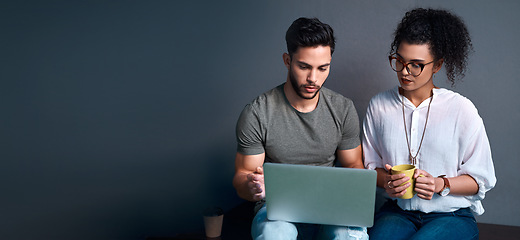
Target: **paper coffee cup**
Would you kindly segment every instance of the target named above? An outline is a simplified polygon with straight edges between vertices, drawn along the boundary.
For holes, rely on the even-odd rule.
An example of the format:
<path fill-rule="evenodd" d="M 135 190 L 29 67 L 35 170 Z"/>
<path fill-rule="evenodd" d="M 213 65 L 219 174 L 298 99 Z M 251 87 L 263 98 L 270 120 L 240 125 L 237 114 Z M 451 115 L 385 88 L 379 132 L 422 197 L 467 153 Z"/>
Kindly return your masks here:
<path fill-rule="evenodd" d="M 405 174 L 408 178 L 409 176 L 409 180 L 400 185 L 401 186 L 409 182 L 411 185 L 407 188 L 406 189 L 406 193 L 402 196 L 399 198 L 404 199 L 408 199 L 412 198 L 415 194 L 416 192 L 414 191 L 415 185 L 415 180 L 413 177 L 415 170 L 416 169 L 414 165 L 407 164 L 403 164 L 401 165 L 397 165 L 392 167 L 391 169 L 391 173 L 392 175 L 401 174 Z"/>
<path fill-rule="evenodd" d="M 223 211 L 221 208 L 217 207 L 211 207 L 206 209 L 205 209 L 203 218 L 204 222 L 206 237 L 211 238 L 215 238 L 220 237 L 222 228 L 223 218 Z"/>

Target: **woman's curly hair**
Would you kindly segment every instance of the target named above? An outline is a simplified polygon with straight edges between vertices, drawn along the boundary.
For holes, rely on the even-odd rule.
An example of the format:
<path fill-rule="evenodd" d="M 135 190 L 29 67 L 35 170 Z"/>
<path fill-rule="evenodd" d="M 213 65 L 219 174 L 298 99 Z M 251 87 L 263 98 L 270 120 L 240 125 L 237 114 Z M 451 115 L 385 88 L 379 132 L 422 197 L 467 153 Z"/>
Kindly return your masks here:
<path fill-rule="evenodd" d="M 448 79 L 453 86 L 456 80 L 462 79 L 465 75 L 468 55 L 473 48 L 469 33 L 462 19 L 455 15 L 445 10 L 429 9 L 418 8 L 407 12 L 394 33 L 395 38 L 391 46 L 391 54 L 396 53 L 402 41 L 412 44 L 429 44 L 431 53 L 435 61 L 443 59 L 447 74 Z"/>

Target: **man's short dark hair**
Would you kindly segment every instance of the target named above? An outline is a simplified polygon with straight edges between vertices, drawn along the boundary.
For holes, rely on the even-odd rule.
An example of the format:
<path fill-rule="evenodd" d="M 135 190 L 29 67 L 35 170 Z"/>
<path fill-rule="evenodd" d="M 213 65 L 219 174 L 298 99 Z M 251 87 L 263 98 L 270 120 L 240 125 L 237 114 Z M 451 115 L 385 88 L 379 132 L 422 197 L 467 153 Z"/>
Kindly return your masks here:
<path fill-rule="evenodd" d="M 335 45 L 335 40 L 332 28 L 327 24 L 323 23 L 316 18 L 306 18 L 302 17 L 294 21 L 287 31 L 286 36 L 287 49 L 290 56 L 291 56 L 301 47 L 329 46 L 331 50 L 331 56 L 334 51 Z"/>

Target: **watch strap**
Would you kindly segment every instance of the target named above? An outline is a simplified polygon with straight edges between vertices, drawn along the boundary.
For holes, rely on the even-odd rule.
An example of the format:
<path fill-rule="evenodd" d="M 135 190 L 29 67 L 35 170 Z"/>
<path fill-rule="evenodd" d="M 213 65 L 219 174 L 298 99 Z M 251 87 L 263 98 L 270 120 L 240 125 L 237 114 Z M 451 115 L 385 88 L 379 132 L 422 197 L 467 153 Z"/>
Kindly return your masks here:
<path fill-rule="evenodd" d="M 443 179 L 444 183 L 444 184 L 442 188 L 439 192 L 440 195 L 446 188 L 451 188 L 450 185 L 449 181 L 446 177 L 446 175 L 439 175 L 441 176 L 437 176 Z"/>

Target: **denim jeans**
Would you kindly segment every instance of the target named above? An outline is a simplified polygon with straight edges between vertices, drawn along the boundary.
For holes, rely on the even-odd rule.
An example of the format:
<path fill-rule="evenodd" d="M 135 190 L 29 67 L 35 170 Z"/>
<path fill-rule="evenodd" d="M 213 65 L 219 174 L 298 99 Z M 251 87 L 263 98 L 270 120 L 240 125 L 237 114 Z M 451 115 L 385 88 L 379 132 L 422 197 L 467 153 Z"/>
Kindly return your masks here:
<path fill-rule="evenodd" d="M 257 213 L 253 221 L 251 231 L 253 239 L 258 240 L 292 240 L 315 239 L 338 240 L 345 240 L 349 239 L 356 240 L 368 240 L 367 228 L 357 227 L 336 226 L 330 225 L 307 224 L 301 223 L 294 223 L 283 221 L 272 221 L 267 219 L 266 205 L 264 204 Z"/>
<path fill-rule="evenodd" d="M 369 229 L 369 235 L 371 240 L 386 239 L 443 239 L 454 239 L 458 240 L 473 239 L 478 240 L 479 236 L 478 228 L 474 216 L 469 208 L 460 209 L 454 212 L 438 213 L 425 213 L 418 211 L 410 211 L 402 210 L 393 200 L 389 200 L 381 208 L 375 216 L 375 222 L 373 227 Z"/>

